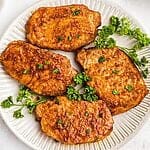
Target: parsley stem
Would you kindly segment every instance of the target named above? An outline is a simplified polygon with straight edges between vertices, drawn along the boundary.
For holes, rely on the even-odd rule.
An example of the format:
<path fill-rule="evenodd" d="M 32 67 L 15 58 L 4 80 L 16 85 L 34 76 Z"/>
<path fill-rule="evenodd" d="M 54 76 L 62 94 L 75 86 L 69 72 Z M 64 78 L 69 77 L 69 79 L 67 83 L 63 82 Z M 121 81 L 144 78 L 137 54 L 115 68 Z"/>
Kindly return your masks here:
<path fill-rule="evenodd" d="M 25 104 L 14 104 L 11 106 L 23 106 L 24 108 Z M 0 106 L 2 106 L 1 103 Z"/>
<path fill-rule="evenodd" d="M 45 98 L 44 100 L 40 100 L 36 102 L 36 105 L 40 104 L 46 101 Z"/>
<path fill-rule="evenodd" d="M 23 106 L 24 108 L 25 104 L 13 104 L 13 106 Z"/>

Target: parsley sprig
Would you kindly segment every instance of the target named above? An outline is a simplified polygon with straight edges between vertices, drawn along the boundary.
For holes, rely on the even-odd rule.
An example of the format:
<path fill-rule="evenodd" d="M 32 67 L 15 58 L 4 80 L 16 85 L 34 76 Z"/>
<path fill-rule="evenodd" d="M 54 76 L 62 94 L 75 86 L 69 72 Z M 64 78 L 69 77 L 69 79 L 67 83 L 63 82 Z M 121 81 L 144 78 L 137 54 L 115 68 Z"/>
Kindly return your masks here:
<path fill-rule="evenodd" d="M 85 72 L 80 72 L 82 73 L 78 73 L 74 78 L 74 82 L 77 84 L 81 84 L 81 85 L 85 83 L 90 80 L 90 77 L 85 74 Z"/>
<path fill-rule="evenodd" d="M 101 27 L 103 28 L 98 30 L 98 36 L 96 39 L 94 43 L 97 48 L 112 48 L 116 46 L 116 41 L 111 36 L 115 34 L 117 34 L 121 36 L 127 36 L 135 40 L 135 44 L 130 48 L 128 48 L 117 46 L 121 49 L 128 55 L 141 71 L 141 75 L 142 74 L 144 78 L 147 78 L 148 73 L 148 69 L 146 66 L 148 62 L 145 56 L 140 59 L 137 54 L 137 50 L 139 50 L 150 45 L 150 38 L 138 28 L 133 28 L 132 29 L 130 20 L 128 18 L 124 17 L 120 19 L 118 17 L 114 16 L 113 15 L 110 19 L 110 21 L 109 25 Z"/>
<path fill-rule="evenodd" d="M 91 80 L 90 77 L 85 74 L 85 72 L 80 72 L 82 73 L 79 73 L 75 76 L 73 80 L 74 80 L 75 85 L 72 85 L 68 86 L 66 94 L 67 94 L 68 99 L 73 100 L 79 100 L 77 101 L 83 100 L 91 102 L 94 101 L 98 100 L 98 96 L 96 94 L 96 90 L 90 86 L 86 84 L 87 82 Z"/>
<path fill-rule="evenodd" d="M 44 97 L 40 96 L 38 96 L 33 93 L 27 88 L 23 86 L 20 86 L 20 88 L 18 92 L 18 97 L 17 95 L 16 101 L 15 99 L 14 101 L 12 96 L 9 96 L 8 98 L 1 102 L 0 106 L 3 108 L 17 107 L 17 108 L 13 113 L 13 117 L 17 119 L 19 118 L 23 118 L 25 116 L 22 114 L 22 110 L 25 108 L 27 109 L 30 114 L 32 114 L 35 109 L 36 106 L 41 103 L 45 102 L 47 100 Z"/>

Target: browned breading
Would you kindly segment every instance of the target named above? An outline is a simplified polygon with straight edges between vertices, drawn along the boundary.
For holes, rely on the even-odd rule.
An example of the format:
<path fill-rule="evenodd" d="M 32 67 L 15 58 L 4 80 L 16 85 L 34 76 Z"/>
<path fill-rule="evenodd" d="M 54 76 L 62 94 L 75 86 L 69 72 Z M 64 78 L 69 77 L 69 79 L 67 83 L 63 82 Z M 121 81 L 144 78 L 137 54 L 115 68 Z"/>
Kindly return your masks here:
<path fill-rule="evenodd" d="M 81 65 L 84 69 L 85 71 L 91 78 L 92 79 L 88 84 L 96 89 L 98 95 L 104 100 L 111 111 L 113 115 L 118 114 L 124 112 L 134 107 L 139 104 L 148 92 L 148 91 L 139 71 L 127 55 L 122 51 L 117 48 L 109 49 L 104 49 L 100 50 L 95 48 L 96 49 L 82 50 L 80 51 L 77 56 L 77 60 Z"/>
<path fill-rule="evenodd" d="M 113 120 L 110 112 L 105 103 L 101 100 L 97 101 L 98 102 L 77 101 L 71 101 L 67 99 L 68 98 L 64 96 L 60 96 L 51 101 L 49 101 L 45 103 L 41 104 L 36 107 L 36 114 L 38 118 L 39 119 L 40 119 L 42 131 L 56 140 L 66 144 L 77 144 L 82 143 L 93 142 L 101 140 L 107 136 L 109 135 L 112 130 L 113 126 Z"/>
<path fill-rule="evenodd" d="M 66 51 L 73 51 L 83 46 L 88 44 L 93 41 L 96 35 L 97 29 L 97 28 L 101 23 L 101 17 L 99 12 L 96 12 L 89 9 L 85 5 L 81 4 L 77 4 L 75 5 L 62 6 L 52 7 L 42 7 L 35 11 L 29 19 L 26 25 L 26 36 L 29 41 L 33 44 L 38 46 L 42 48 L 45 48 L 58 49 Z"/>
<path fill-rule="evenodd" d="M 68 58 L 59 54 L 56 54 L 47 50 L 41 49 L 25 42 L 23 41 L 14 41 L 9 44 L 5 50 L 1 55 L 1 61 L 3 65 L 6 72 L 12 77 L 17 80 L 22 84 L 26 86 L 32 90 L 33 91 L 39 94 L 46 95 L 54 96 L 63 94 L 66 90 L 66 87 L 70 84 L 71 84 L 73 76 L 77 73 L 76 72 L 71 66 L 70 62 Z"/>

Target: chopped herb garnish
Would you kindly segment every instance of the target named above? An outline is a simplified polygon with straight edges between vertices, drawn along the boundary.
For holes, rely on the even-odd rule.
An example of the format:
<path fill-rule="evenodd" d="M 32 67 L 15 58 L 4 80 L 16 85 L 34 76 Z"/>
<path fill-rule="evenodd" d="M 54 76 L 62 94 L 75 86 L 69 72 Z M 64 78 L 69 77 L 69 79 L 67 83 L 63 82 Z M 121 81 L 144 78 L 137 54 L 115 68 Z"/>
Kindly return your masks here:
<path fill-rule="evenodd" d="M 30 70 L 31 69 L 25 69 L 25 71 L 24 69 L 22 73 L 25 74 L 29 74 Z"/>
<path fill-rule="evenodd" d="M 119 70 L 116 70 L 116 69 L 111 72 L 114 74 L 118 74 L 119 72 Z"/>
<path fill-rule="evenodd" d="M 74 15 L 72 16 L 78 16 L 80 14 L 81 10 L 74 10 L 72 14 Z"/>
<path fill-rule="evenodd" d="M 49 61 L 45 61 L 45 64 L 48 65 L 51 63 Z"/>
<path fill-rule="evenodd" d="M 67 37 L 68 41 L 71 41 L 73 39 L 71 38 L 73 37 L 69 36 Z"/>
<path fill-rule="evenodd" d="M 59 125 L 63 124 L 63 121 L 60 119 L 59 119 L 55 122 Z"/>
<path fill-rule="evenodd" d="M 58 36 L 57 38 L 58 42 L 62 41 L 63 39 L 63 37 L 62 36 Z"/>
<path fill-rule="evenodd" d="M 39 69 L 43 69 L 44 67 L 44 65 L 42 64 L 37 64 L 37 68 Z"/>
<path fill-rule="evenodd" d="M 80 72 L 82 73 L 78 73 L 73 79 L 76 84 L 83 84 L 88 81 L 90 81 L 90 77 L 89 77 L 84 73 L 86 72 Z"/>
<path fill-rule="evenodd" d="M 118 90 L 114 89 L 112 92 L 113 95 L 117 95 L 120 94 Z"/>
<path fill-rule="evenodd" d="M 90 134 L 90 132 L 91 132 L 89 128 L 85 130 L 86 134 Z"/>
<path fill-rule="evenodd" d="M 57 68 L 53 70 L 53 73 L 56 74 L 60 73 L 60 70 Z"/>
<path fill-rule="evenodd" d="M 5 100 L 1 102 L 0 106 L 3 108 L 17 107 L 21 107 L 20 108 L 14 111 L 13 116 L 14 117 L 17 119 L 19 118 L 23 118 L 25 116 L 22 114 L 22 110 L 23 108 L 27 108 L 27 109 L 30 114 L 33 113 L 34 109 L 35 111 L 35 108 L 37 105 L 46 101 L 46 99 L 41 96 L 40 96 L 38 100 L 36 100 L 37 96 L 30 91 L 30 90 L 23 86 L 20 86 L 20 88 L 18 92 L 18 95 L 15 102 L 16 102 L 18 103 L 14 103 L 12 96 L 10 96 Z"/>
<path fill-rule="evenodd" d="M 104 56 L 100 56 L 98 60 L 99 63 L 101 63 L 107 60 L 106 59 Z"/>
<path fill-rule="evenodd" d="M 133 90 L 133 86 L 131 85 L 127 85 L 124 87 L 127 91 L 131 92 Z"/>

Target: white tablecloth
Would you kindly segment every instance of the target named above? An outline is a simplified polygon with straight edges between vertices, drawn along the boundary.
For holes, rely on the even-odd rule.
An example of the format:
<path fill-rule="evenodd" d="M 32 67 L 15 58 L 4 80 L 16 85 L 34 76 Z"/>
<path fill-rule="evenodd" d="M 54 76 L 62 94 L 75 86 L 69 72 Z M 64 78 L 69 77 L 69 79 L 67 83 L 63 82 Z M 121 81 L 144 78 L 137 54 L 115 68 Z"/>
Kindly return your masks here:
<path fill-rule="evenodd" d="M 34 3 L 38 1 L 39 0 L 0 0 L 0 38 L 11 22 L 24 10 Z M 145 28 L 150 35 L 150 0 L 112 0 L 120 5 L 138 19 Z M 13 134 L 7 127 L 3 121 L 1 117 L 0 118 L 0 150 L 32 150 L 13 135 Z M 119 150 L 150 150 L 150 118 L 145 124 L 138 134 L 130 141 Z"/>

